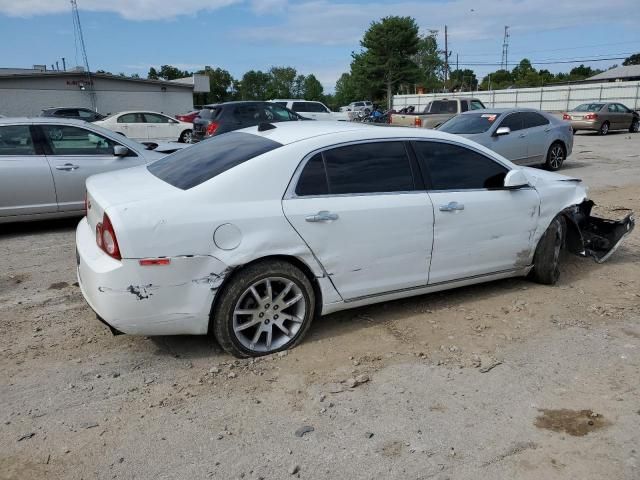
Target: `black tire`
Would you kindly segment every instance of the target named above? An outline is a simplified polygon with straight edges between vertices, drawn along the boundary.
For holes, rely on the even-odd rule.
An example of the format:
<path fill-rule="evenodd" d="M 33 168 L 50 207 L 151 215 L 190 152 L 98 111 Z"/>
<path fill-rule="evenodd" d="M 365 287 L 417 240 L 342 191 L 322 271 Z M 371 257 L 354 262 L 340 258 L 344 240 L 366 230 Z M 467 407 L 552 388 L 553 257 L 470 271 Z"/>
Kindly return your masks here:
<path fill-rule="evenodd" d="M 192 130 L 186 130 L 181 133 L 179 140 L 180 143 L 191 143 L 192 137 Z"/>
<path fill-rule="evenodd" d="M 629 132 L 632 133 L 637 133 L 640 129 L 640 119 L 636 118 L 632 121 L 631 127 L 630 125 Z"/>
<path fill-rule="evenodd" d="M 610 125 L 608 121 L 604 121 L 606 122 L 603 122 L 599 130 L 598 129 L 598 134 L 603 136 L 608 134 L 609 133 Z"/>
<path fill-rule="evenodd" d="M 574 136 L 576 134 L 578 130 L 574 128 L 573 130 L 572 128 L 572 132 Z"/>
<path fill-rule="evenodd" d="M 566 150 L 564 146 L 561 142 L 554 142 L 549 148 L 548 152 L 546 157 L 545 168 L 551 171 L 557 171 L 562 167 L 563 163 L 566 158 Z"/>
<path fill-rule="evenodd" d="M 279 260 L 266 260 L 254 264 L 241 270 L 229 280 L 219 293 L 220 301 L 216 302 L 211 321 L 213 334 L 222 348 L 229 353 L 240 358 L 255 357 L 265 355 L 292 348 L 300 342 L 308 330 L 315 315 L 315 294 L 309 278 L 298 268 L 288 262 Z M 249 328 L 243 329 L 241 334 L 234 329 L 234 325 L 236 308 L 242 309 L 247 307 L 240 305 L 249 289 L 257 283 L 268 279 L 272 280 L 279 279 L 293 282 L 302 296 L 305 306 L 302 322 L 288 322 L 286 328 L 292 332 L 299 325 L 293 335 L 289 336 L 284 334 L 280 328 L 276 329 L 276 323 L 277 313 L 289 315 L 287 311 L 288 307 L 281 306 L 280 312 L 272 312 L 278 308 L 274 298 L 269 313 L 256 303 L 255 310 L 260 312 L 261 320 L 251 315 L 251 322 L 255 320 L 260 322 Z M 265 351 L 259 344 L 253 348 L 247 344 L 248 338 L 266 325 L 271 325 L 273 339 L 285 342 Z M 263 337 L 268 337 L 262 333 L 258 334 L 260 343 Z M 278 295 L 275 284 L 272 297 Z M 280 323 L 284 325 L 285 320 L 280 319 Z M 248 321 L 239 326 L 247 325 Z"/>
<path fill-rule="evenodd" d="M 565 243 L 566 229 L 566 221 L 564 217 L 560 215 L 553 219 L 550 225 L 541 238 L 537 245 L 533 260 L 534 266 L 530 273 L 530 278 L 535 282 L 547 285 L 552 285 L 556 283 L 560 275 L 560 255 Z"/>

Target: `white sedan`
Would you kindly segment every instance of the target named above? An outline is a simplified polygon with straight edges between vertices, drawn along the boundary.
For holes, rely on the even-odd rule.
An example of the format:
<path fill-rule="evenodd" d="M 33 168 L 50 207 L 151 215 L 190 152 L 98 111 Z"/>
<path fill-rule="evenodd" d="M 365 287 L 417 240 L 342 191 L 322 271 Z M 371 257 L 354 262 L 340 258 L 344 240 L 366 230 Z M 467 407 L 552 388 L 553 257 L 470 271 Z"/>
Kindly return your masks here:
<path fill-rule="evenodd" d="M 145 111 L 127 111 L 111 115 L 99 121 L 93 123 L 113 131 L 140 142 L 153 141 L 177 141 L 185 143 L 191 143 L 193 125 L 191 123 L 183 122 L 162 113 Z"/>
<path fill-rule="evenodd" d="M 87 182 L 88 214 L 77 227 L 78 282 L 87 301 L 114 333 L 152 335 L 213 333 L 222 347 L 239 357 L 262 355 L 289 348 L 300 342 L 314 318 L 339 310 L 493 280 L 525 275 L 546 285 L 558 280 L 560 251 L 566 245 L 572 252 L 604 262 L 634 225 L 631 214 L 620 222 L 591 217 L 592 202 L 586 199 L 586 189 L 577 179 L 515 165 L 486 148 L 461 137 L 431 130 L 388 128 L 330 122 L 293 122 L 261 125 L 214 137 L 143 167 L 91 177 Z"/>

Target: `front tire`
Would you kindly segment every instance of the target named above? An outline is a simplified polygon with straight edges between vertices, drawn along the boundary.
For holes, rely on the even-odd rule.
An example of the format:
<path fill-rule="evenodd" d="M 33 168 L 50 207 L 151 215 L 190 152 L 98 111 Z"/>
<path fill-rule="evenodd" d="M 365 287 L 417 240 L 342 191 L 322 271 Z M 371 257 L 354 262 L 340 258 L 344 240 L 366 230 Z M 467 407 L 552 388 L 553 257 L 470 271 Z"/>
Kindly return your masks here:
<path fill-rule="evenodd" d="M 637 133 L 640 129 L 640 119 L 637 118 L 633 120 L 629 130 L 630 133 Z"/>
<path fill-rule="evenodd" d="M 537 245 L 533 260 L 534 266 L 530 273 L 530 278 L 535 282 L 547 285 L 552 285 L 556 283 L 560 275 L 560 255 L 565 243 L 566 229 L 566 221 L 564 217 L 560 215 L 554 218 Z"/>
<path fill-rule="evenodd" d="M 545 165 L 546 168 L 551 171 L 556 171 L 561 168 L 566 157 L 566 151 L 563 145 L 559 142 L 554 142 L 550 147 L 547 154 Z"/>
<path fill-rule="evenodd" d="M 185 130 L 181 135 L 179 139 L 179 142 L 184 143 L 191 143 L 192 141 L 192 130 Z"/>
<path fill-rule="evenodd" d="M 309 279 L 302 271 L 288 262 L 277 260 L 260 261 L 240 271 L 219 293 L 221 299 L 214 308 L 213 317 L 213 333 L 223 349 L 235 356 L 241 358 L 261 356 L 292 348 L 300 342 L 310 327 L 315 311 L 315 294 Z"/>
<path fill-rule="evenodd" d="M 604 136 L 608 134 L 609 132 L 610 126 L 608 121 L 605 121 L 601 126 L 598 132 L 600 136 L 601 135 Z"/>

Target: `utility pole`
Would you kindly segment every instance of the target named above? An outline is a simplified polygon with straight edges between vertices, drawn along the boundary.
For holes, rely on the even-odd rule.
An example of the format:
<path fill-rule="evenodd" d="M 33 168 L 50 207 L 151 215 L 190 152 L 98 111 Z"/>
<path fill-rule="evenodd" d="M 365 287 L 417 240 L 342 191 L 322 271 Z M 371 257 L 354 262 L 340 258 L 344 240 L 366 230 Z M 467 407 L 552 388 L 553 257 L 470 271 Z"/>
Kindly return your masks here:
<path fill-rule="evenodd" d="M 445 26 L 445 34 L 444 32 L 445 38 L 445 62 L 444 79 L 445 89 L 447 83 L 449 66 L 448 63 L 449 54 L 448 45 L 448 28 L 446 24 Z"/>
<path fill-rule="evenodd" d="M 504 30 L 504 35 L 503 42 L 502 51 L 501 70 L 508 70 L 508 54 L 509 38 L 510 36 L 509 31 L 509 27 L 505 25 Z"/>
<path fill-rule="evenodd" d="M 81 48 L 87 81 L 87 90 L 88 90 L 92 108 L 95 111 L 97 111 L 97 104 L 96 95 L 93 87 L 93 83 L 84 40 L 77 3 L 77 0 L 70 0 L 72 8 L 72 14 L 74 26 L 74 34 L 79 41 Z"/>

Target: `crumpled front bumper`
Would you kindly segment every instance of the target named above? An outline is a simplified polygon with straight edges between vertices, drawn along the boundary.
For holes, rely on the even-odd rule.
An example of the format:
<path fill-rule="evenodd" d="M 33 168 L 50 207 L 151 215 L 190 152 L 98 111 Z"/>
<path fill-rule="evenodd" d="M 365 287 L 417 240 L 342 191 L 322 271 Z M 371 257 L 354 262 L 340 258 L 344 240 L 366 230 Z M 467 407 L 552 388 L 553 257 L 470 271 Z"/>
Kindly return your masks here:
<path fill-rule="evenodd" d="M 635 218 L 632 211 L 620 220 L 606 219 L 590 215 L 595 202 L 586 199 L 583 203 L 576 205 L 565 211 L 566 216 L 569 220 L 567 239 L 567 247 L 571 252 L 584 257 L 591 257 L 598 263 L 603 263 L 614 253 L 624 240 L 633 230 L 635 226 Z"/>

